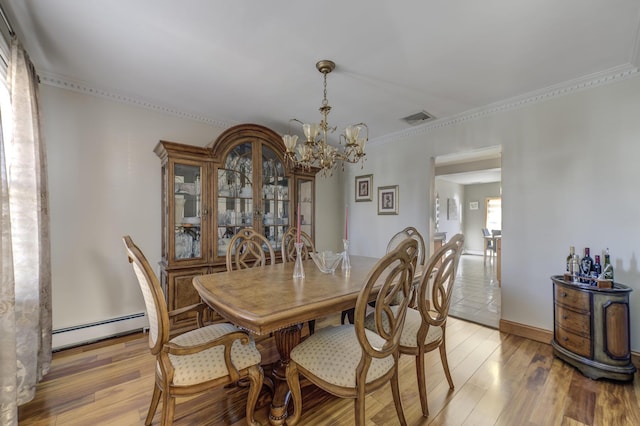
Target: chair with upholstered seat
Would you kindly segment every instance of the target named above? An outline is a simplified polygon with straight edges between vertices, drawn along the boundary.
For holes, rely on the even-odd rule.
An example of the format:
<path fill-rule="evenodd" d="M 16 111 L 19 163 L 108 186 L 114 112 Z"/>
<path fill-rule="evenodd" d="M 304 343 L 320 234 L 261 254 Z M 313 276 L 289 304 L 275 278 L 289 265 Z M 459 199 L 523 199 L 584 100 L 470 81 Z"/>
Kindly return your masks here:
<path fill-rule="evenodd" d="M 294 413 L 287 421 L 288 426 L 298 424 L 303 409 L 299 375 L 326 391 L 338 397 L 354 399 L 355 425 L 365 425 L 365 395 L 390 383 L 397 415 L 402 425 L 406 424 L 399 393 L 398 374 L 398 346 L 407 309 L 410 300 L 417 252 L 417 241 L 410 239 L 403 242 L 394 250 L 379 260 L 369 273 L 357 298 L 355 312 L 355 323 L 323 328 L 292 349 L 286 375 L 293 400 Z M 378 327 L 374 330 L 365 329 L 364 323 L 369 301 L 375 296 L 376 303 L 373 314 Z M 391 305 L 392 301 L 399 301 L 398 305 Z"/>
<path fill-rule="evenodd" d="M 263 371 L 260 365 L 261 356 L 251 336 L 231 324 L 223 323 L 202 326 L 202 316 L 207 306 L 202 303 L 169 312 L 158 280 L 144 255 L 128 235 L 123 240 L 143 295 L 149 321 L 149 345 L 151 353 L 156 357 L 155 378 L 155 385 L 145 424 L 151 424 L 161 398 L 163 402 L 161 425 L 171 425 L 173 421 L 176 397 L 189 396 L 244 379 L 250 381 L 245 416 L 248 425 L 258 425 L 254 418 L 254 410 L 263 382 Z M 187 332 L 170 339 L 170 317 L 190 311 L 197 312 L 199 328 Z"/>
<path fill-rule="evenodd" d="M 251 227 L 247 227 L 239 230 L 236 235 L 232 238 L 227 249 L 226 258 L 226 265 L 228 272 L 237 269 L 245 269 L 269 264 L 273 265 L 275 262 L 275 256 L 274 251 L 269 241 L 262 235 L 257 232 Z"/>
<path fill-rule="evenodd" d="M 282 258 L 284 263 L 295 261 L 297 255 L 295 245 L 297 237 L 297 227 L 290 227 L 283 236 L 281 244 L 281 248 Z M 300 240 L 303 244 L 301 251 L 301 256 L 303 260 L 307 260 L 311 258 L 311 253 L 315 253 L 315 247 L 311 237 L 306 233 L 300 230 Z M 309 333 L 313 334 L 315 330 L 315 320 L 308 321 Z"/>
<path fill-rule="evenodd" d="M 388 253 L 396 248 L 403 241 L 407 239 L 413 239 L 417 241 L 418 245 L 417 263 L 420 267 L 424 266 L 426 249 L 424 239 L 415 227 L 406 227 L 406 228 L 392 236 L 387 245 L 386 249 L 386 253 Z M 341 313 L 341 323 L 345 323 L 345 319 L 349 321 L 349 323 L 353 323 L 353 309 L 346 310 Z"/>
<path fill-rule="evenodd" d="M 418 246 L 417 265 L 424 265 L 425 259 L 426 250 L 424 238 L 422 236 L 415 227 L 407 227 L 394 235 L 389 241 L 387 245 L 386 251 L 387 253 L 396 248 L 399 244 L 401 242 L 408 238 L 414 239 L 418 242 Z"/>
<path fill-rule="evenodd" d="M 400 354 L 415 355 L 418 386 L 423 416 L 428 417 L 425 370 L 425 353 L 439 348 L 441 361 L 450 389 L 455 387 L 450 373 L 447 359 L 445 339 L 446 335 L 446 325 L 451 296 L 464 243 L 464 238 L 463 234 L 457 234 L 452 239 L 433 254 L 428 261 L 421 277 L 420 285 L 417 289 L 416 308 L 408 308 L 399 348 Z M 375 327 L 374 317 L 370 316 L 366 320 L 366 325 L 369 329 Z"/>

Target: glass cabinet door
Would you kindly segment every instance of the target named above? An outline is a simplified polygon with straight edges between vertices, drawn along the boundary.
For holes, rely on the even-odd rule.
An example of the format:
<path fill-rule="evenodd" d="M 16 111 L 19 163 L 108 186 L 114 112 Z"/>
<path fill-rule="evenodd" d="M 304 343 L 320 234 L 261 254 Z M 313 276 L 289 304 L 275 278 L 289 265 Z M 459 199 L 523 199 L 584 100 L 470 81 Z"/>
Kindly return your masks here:
<path fill-rule="evenodd" d="M 253 226 L 254 203 L 253 194 L 254 167 L 253 162 L 253 148 L 252 143 L 242 143 L 235 147 L 227 156 L 223 165 L 218 169 L 217 182 L 217 191 L 218 195 L 217 202 L 217 255 L 222 257 L 226 256 L 227 248 L 231 239 L 241 228 Z"/>
<path fill-rule="evenodd" d="M 285 168 L 280 158 L 273 150 L 268 147 L 263 145 L 262 150 L 262 187 L 263 231 L 264 235 L 268 240 L 276 253 L 280 251 L 282 238 L 288 227 L 290 222 L 290 192 L 289 179 L 285 174 Z"/>
<path fill-rule="evenodd" d="M 299 203 L 300 213 L 301 231 L 306 233 L 310 236 L 312 240 L 315 240 L 314 229 L 314 207 L 313 203 L 314 197 L 314 181 L 310 179 L 298 178 L 297 183 L 298 205 Z"/>
<path fill-rule="evenodd" d="M 173 168 L 174 183 L 173 192 L 173 201 L 174 211 L 168 216 L 173 218 L 174 240 L 174 260 L 202 258 L 201 225 L 201 214 L 202 202 L 201 198 L 203 169 L 201 165 L 174 163 Z"/>

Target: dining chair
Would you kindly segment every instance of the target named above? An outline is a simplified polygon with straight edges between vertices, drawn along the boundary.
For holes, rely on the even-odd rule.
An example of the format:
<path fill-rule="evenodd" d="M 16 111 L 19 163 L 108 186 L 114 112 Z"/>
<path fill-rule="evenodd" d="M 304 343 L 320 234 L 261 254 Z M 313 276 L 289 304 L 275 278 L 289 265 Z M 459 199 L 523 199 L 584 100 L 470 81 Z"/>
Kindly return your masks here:
<path fill-rule="evenodd" d="M 175 410 L 175 398 L 197 394 L 218 387 L 237 382 L 240 378 L 250 381 L 245 416 L 248 425 L 258 425 L 254 418 L 254 409 L 263 383 L 264 375 L 261 366 L 261 355 L 255 345 L 253 338 L 244 331 L 228 323 L 220 323 L 203 326 L 202 319 L 207 305 L 200 303 L 172 311 L 168 311 L 164 295 L 157 278 L 142 251 L 135 245 L 130 236 L 124 236 L 123 239 L 129 260 L 132 265 L 142 292 L 149 321 L 149 347 L 152 355 L 156 356 L 155 385 L 145 424 L 151 424 L 161 398 L 163 402 L 161 422 L 163 426 L 172 424 Z M 170 317 L 192 311 L 197 312 L 198 328 L 170 339 Z"/>
<path fill-rule="evenodd" d="M 297 227 L 289 227 L 283 236 L 281 246 L 281 250 L 283 262 L 295 261 L 296 255 L 295 243 L 297 238 Z M 303 260 L 307 260 L 311 258 L 309 253 L 315 253 L 315 247 L 311 237 L 306 233 L 300 230 L 300 240 L 303 244 L 301 251 L 301 253 Z"/>
<path fill-rule="evenodd" d="M 273 265 L 275 262 L 275 254 L 270 242 L 263 236 L 250 227 L 240 229 L 230 241 L 227 249 L 226 258 L 226 265 L 228 272 L 237 269 L 245 269 L 269 264 Z"/>
<path fill-rule="evenodd" d="M 486 261 L 486 256 L 488 250 L 492 258 L 495 253 L 495 241 L 494 236 L 490 230 L 486 228 L 482 228 L 482 231 L 484 243 L 484 248 L 483 255 L 485 263 Z"/>
<path fill-rule="evenodd" d="M 407 239 L 415 239 L 418 243 L 417 265 L 424 266 L 426 248 L 424 239 L 417 229 L 413 227 L 407 227 L 392 236 L 387 245 L 386 249 L 386 253 L 388 253 L 396 248 L 403 241 Z M 345 324 L 345 320 L 349 321 L 349 323 L 353 323 L 353 317 L 354 313 L 353 309 L 342 311 L 341 316 L 341 323 Z"/>
<path fill-rule="evenodd" d="M 299 421 L 303 410 L 299 375 L 322 389 L 338 397 L 354 399 L 355 425 L 365 425 L 365 395 L 390 383 L 395 407 L 400 424 L 406 425 L 399 392 L 398 373 L 398 347 L 408 304 L 410 299 L 417 252 L 417 241 L 410 239 L 401 243 L 397 248 L 380 259 L 369 273 L 357 297 L 355 312 L 355 324 L 351 324 L 322 328 L 292 349 L 286 375 L 293 402 L 293 414 L 287 421 L 287 425 L 296 425 Z M 368 301 L 375 297 L 376 304 L 373 313 L 377 328 L 373 330 L 364 327 L 365 316 L 369 307 Z M 399 295 L 401 300 L 399 305 L 390 305 Z"/>
<path fill-rule="evenodd" d="M 415 239 L 418 243 L 417 265 L 423 265 L 425 261 L 425 256 L 426 250 L 425 243 L 424 239 L 417 229 L 413 227 L 407 227 L 394 235 L 390 240 L 387 245 L 386 251 L 387 253 L 396 248 L 400 242 L 408 238 Z"/>
<path fill-rule="evenodd" d="M 422 411 L 424 418 L 428 416 L 425 370 L 425 353 L 439 348 L 441 362 L 451 390 L 455 387 L 449 369 L 446 351 L 446 326 L 452 291 L 455 281 L 460 257 L 463 250 L 464 240 L 464 234 L 456 234 L 452 239 L 433 254 L 428 261 L 421 277 L 421 281 L 417 289 L 416 308 L 408 308 L 399 346 L 399 353 L 415 356 L 418 387 Z M 376 327 L 376 319 L 371 315 L 366 318 L 366 327 L 372 329 Z"/>
<path fill-rule="evenodd" d="M 284 263 L 295 261 L 297 254 L 295 244 L 297 237 L 297 227 L 289 227 L 283 236 L 281 244 L 281 250 L 283 262 Z M 307 260 L 311 258 L 310 254 L 315 252 L 315 247 L 311 237 L 306 233 L 300 230 L 300 240 L 303 244 L 301 251 L 301 256 L 303 260 Z M 313 334 L 315 331 L 315 320 L 308 321 L 309 334 Z"/>

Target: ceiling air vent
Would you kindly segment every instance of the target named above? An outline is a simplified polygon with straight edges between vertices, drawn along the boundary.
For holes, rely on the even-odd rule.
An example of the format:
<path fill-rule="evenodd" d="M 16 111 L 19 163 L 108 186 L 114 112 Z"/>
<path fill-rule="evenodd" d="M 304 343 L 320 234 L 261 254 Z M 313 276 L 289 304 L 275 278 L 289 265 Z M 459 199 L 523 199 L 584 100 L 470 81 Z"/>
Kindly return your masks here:
<path fill-rule="evenodd" d="M 435 117 L 423 110 L 423 111 L 413 114 L 403 118 L 404 121 L 411 125 L 415 125 L 424 123 L 431 120 L 435 119 Z"/>

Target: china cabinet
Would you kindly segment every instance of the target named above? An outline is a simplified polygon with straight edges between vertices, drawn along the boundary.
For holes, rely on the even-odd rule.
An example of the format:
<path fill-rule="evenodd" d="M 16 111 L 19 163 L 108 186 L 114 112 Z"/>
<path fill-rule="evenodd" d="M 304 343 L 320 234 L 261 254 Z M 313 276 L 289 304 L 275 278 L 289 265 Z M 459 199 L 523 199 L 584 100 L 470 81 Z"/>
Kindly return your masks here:
<path fill-rule="evenodd" d="M 192 285 L 192 278 L 198 275 L 226 270 L 225 261 L 229 241 L 241 228 L 252 227 L 267 238 L 279 260 L 281 239 L 289 226 L 295 226 L 299 207 L 302 229 L 314 238 L 315 175 L 318 169 L 290 169 L 284 161 L 285 147 L 280 136 L 268 128 L 253 124 L 242 124 L 226 130 L 216 140 L 206 147 L 198 147 L 160 140 L 154 151 L 161 158 L 162 194 L 162 259 L 160 265 L 160 278 L 170 311 L 198 302 L 199 298 Z M 186 315 L 176 319 L 174 326 L 192 326 L 195 318 Z"/>

